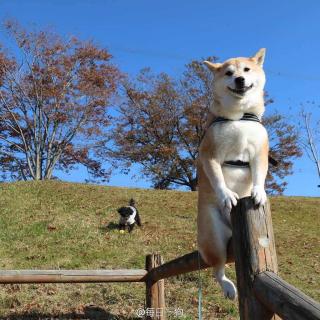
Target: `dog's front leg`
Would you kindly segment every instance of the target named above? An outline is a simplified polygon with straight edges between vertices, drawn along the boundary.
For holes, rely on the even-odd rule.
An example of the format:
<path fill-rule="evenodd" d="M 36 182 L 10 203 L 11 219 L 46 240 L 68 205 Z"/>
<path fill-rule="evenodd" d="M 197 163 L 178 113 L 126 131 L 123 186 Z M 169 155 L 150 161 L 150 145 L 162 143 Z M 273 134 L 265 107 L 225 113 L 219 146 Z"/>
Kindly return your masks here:
<path fill-rule="evenodd" d="M 267 175 L 268 167 L 268 141 L 262 146 L 262 150 L 258 153 L 256 155 L 250 162 L 251 173 L 252 177 L 253 186 L 251 194 L 254 201 L 256 205 L 264 205 L 267 199 L 267 197 L 264 186 L 265 186 L 265 180 Z"/>
<path fill-rule="evenodd" d="M 134 228 L 134 224 L 130 224 L 128 227 L 128 230 L 130 234 Z"/>
<path fill-rule="evenodd" d="M 217 159 L 211 158 L 202 158 L 202 163 L 204 171 L 209 180 L 212 187 L 214 191 L 217 196 L 218 205 L 223 212 L 228 213 L 232 210 L 232 205 L 236 205 L 239 198 L 237 194 L 228 188 L 227 189 L 222 171 L 221 165 Z"/>

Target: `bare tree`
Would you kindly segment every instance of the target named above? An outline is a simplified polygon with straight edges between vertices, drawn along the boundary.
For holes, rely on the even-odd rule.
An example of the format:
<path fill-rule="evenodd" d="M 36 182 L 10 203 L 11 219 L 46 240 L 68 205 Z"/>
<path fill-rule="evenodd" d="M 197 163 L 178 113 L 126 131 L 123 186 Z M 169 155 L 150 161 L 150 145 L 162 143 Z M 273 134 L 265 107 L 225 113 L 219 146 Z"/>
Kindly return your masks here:
<path fill-rule="evenodd" d="M 314 164 L 316 168 L 318 175 L 320 181 L 320 120 L 315 119 L 315 114 L 308 111 L 303 107 L 301 113 L 300 113 L 302 121 L 300 125 L 302 134 L 301 139 L 301 143 L 309 158 Z M 320 184 L 317 186 L 320 187 Z"/>

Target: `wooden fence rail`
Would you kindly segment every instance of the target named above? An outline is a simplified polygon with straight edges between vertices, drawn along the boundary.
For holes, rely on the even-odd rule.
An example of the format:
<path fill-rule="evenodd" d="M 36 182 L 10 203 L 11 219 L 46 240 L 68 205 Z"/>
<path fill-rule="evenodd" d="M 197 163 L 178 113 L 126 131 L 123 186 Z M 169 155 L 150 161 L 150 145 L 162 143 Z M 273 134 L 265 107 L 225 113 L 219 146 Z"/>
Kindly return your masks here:
<path fill-rule="evenodd" d="M 235 259 L 236 267 L 240 317 L 241 320 L 268 320 L 281 318 L 286 320 L 320 320 L 320 304 L 284 281 L 277 274 L 277 262 L 270 210 L 268 203 L 265 207 L 256 207 L 251 198 L 242 198 L 231 212 L 233 235 L 228 247 L 228 261 Z M 160 311 L 148 316 L 147 319 L 154 320 L 166 320 L 164 279 L 173 276 L 209 267 L 202 259 L 197 250 L 171 261 L 164 263 L 161 256 L 157 254 L 147 255 L 146 260 L 146 269 L 92 270 L 4 270 L 0 271 L 0 284 L 25 283 L 81 283 L 104 282 L 145 282 L 146 288 L 146 304 L 145 308 Z"/>
<path fill-rule="evenodd" d="M 117 270 L 4 270 L 0 271 L 0 284 L 10 284 L 14 283 L 18 284 L 31 283 L 91 283 L 114 282 L 144 282 L 147 274 L 147 271 L 143 269 L 135 269 L 133 270 L 123 269 Z"/>
<path fill-rule="evenodd" d="M 177 258 L 161 265 L 155 268 L 150 270 L 147 275 L 147 279 L 154 281 L 158 281 L 159 280 L 164 279 L 186 273 L 191 272 L 210 267 L 202 258 L 198 251 L 193 251 L 193 252 Z M 233 261 L 233 256 L 232 247 L 233 246 L 229 245 L 228 250 L 228 262 Z"/>
<path fill-rule="evenodd" d="M 320 320 L 320 304 L 315 301 L 296 288 L 286 282 L 272 272 L 263 272 L 255 277 L 253 284 L 253 291 L 255 295 L 268 309 L 272 310 L 283 319 L 298 320 L 304 319 L 313 320 Z"/>

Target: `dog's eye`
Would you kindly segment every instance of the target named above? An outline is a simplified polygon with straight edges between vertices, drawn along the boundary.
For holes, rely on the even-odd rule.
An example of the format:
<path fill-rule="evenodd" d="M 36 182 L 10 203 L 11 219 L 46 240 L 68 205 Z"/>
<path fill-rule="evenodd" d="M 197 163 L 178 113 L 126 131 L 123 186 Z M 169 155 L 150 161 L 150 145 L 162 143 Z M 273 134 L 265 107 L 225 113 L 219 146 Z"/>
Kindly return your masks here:
<path fill-rule="evenodd" d="M 233 74 L 233 72 L 229 70 L 230 71 L 228 71 L 224 74 L 227 76 L 232 76 Z"/>
<path fill-rule="evenodd" d="M 250 71 L 250 68 L 246 67 L 244 69 L 245 73 L 246 72 Z"/>

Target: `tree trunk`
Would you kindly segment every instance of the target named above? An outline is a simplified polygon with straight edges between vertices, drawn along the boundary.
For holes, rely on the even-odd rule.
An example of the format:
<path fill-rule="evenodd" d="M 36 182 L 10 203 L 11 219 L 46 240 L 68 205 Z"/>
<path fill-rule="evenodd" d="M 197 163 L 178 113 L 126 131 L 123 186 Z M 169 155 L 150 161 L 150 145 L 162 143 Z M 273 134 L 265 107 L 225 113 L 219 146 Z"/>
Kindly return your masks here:
<path fill-rule="evenodd" d="M 198 189 L 198 179 L 197 178 L 193 179 L 190 183 L 189 188 L 190 186 L 191 191 L 197 191 Z"/>

